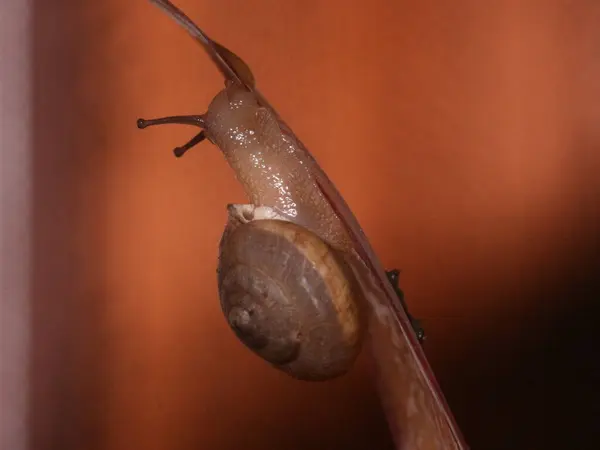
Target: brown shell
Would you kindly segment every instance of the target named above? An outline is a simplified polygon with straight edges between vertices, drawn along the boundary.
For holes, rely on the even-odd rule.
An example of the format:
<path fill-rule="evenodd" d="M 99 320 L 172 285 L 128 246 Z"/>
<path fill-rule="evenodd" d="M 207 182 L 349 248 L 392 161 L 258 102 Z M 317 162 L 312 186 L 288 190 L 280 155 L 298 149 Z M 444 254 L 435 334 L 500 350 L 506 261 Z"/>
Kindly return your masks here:
<path fill-rule="evenodd" d="M 338 253 L 314 234 L 302 227 L 287 221 L 266 219 L 241 223 L 230 220 L 221 242 L 218 272 L 218 281 L 222 310 L 231 327 L 242 342 L 262 358 L 295 378 L 306 380 L 326 380 L 342 375 L 350 369 L 360 350 L 363 328 L 361 321 L 359 293 L 354 276 Z"/>

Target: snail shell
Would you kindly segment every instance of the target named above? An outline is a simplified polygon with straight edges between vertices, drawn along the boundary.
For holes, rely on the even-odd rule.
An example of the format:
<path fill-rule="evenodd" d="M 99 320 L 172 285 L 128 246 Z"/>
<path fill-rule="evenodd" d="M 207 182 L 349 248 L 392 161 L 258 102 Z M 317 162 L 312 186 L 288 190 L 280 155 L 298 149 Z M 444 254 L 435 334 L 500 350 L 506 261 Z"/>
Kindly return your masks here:
<path fill-rule="evenodd" d="M 357 287 L 354 275 L 342 256 L 318 236 L 302 226 L 280 218 L 269 208 L 250 205 L 229 205 L 229 220 L 221 241 L 218 271 L 218 284 L 222 311 L 237 337 L 250 349 L 275 367 L 298 379 L 315 381 L 331 379 L 346 373 L 353 364 L 360 351 L 363 333 L 360 291 Z"/>

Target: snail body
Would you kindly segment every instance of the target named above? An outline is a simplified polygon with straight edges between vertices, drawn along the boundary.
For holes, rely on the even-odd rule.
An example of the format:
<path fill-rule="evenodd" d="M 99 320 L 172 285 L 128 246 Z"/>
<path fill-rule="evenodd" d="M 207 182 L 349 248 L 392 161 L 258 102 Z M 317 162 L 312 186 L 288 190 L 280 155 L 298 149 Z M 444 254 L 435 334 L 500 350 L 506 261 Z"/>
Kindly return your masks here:
<path fill-rule="evenodd" d="M 272 208 L 288 220 L 305 227 L 335 247 L 343 251 L 351 250 L 353 245 L 340 219 L 319 187 L 314 174 L 314 162 L 307 157 L 301 143 L 291 134 L 286 133 L 286 127 L 270 109 L 260 105 L 259 100 L 254 93 L 235 83 L 228 83 L 227 87 L 216 95 L 203 116 L 205 136 L 220 149 L 242 185 L 252 205 L 265 205 Z"/>
<path fill-rule="evenodd" d="M 298 379 L 315 381 L 335 378 L 345 373 L 352 367 L 361 347 L 364 321 L 360 317 L 362 298 L 359 285 L 345 255 L 351 243 L 339 219 L 319 189 L 312 175 L 310 161 L 305 159 L 299 144 L 294 137 L 285 134 L 279 120 L 269 109 L 261 107 L 254 93 L 235 83 L 227 83 L 226 88 L 218 93 L 203 116 L 203 129 L 206 137 L 220 149 L 249 197 L 251 204 L 229 209 L 228 222 L 219 247 L 218 285 L 221 308 L 233 331 L 246 346 L 275 367 Z M 263 205 L 257 214 L 254 205 Z"/>

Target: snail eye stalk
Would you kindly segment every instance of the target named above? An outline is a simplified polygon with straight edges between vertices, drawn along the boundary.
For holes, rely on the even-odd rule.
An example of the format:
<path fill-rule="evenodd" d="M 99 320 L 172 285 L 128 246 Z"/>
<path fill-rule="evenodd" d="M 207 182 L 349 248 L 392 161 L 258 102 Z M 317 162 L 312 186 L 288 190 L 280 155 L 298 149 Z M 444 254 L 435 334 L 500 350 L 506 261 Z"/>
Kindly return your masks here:
<path fill-rule="evenodd" d="M 189 115 L 187 116 L 173 116 L 151 119 L 143 119 L 141 118 L 137 120 L 137 127 L 140 129 L 144 129 L 150 126 L 169 124 L 177 124 L 197 126 L 198 127 L 203 128 L 205 124 L 203 115 Z M 190 149 L 206 139 L 206 135 L 203 129 L 185 144 L 174 149 L 173 151 L 176 157 L 180 157 Z"/>

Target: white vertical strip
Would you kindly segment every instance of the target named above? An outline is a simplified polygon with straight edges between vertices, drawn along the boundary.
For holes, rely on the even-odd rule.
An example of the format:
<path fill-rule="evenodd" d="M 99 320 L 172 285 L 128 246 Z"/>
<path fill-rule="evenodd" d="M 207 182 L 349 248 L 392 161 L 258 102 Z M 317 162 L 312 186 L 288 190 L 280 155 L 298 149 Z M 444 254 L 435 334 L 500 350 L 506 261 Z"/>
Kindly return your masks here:
<path fill-rule="evenodd" d="M 31 218 L 31 145 L 32 141 L 30 36 L 31 0 L 0 0 L 0 450 L 25 450 L 28 446 L 27 431 L 29 340 L 29 305 Z"/>

